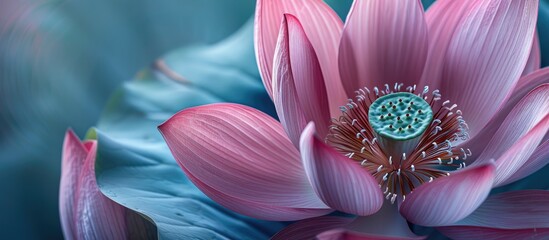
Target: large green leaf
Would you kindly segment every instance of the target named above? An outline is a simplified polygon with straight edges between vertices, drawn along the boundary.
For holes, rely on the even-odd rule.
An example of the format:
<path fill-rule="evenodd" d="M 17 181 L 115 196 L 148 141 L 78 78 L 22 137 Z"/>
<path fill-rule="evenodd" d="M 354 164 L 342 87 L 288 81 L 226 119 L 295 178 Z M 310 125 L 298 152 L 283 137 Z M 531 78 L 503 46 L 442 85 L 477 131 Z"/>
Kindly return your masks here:
<path fill-rule="evenodd" d="M 253 56 L 252 29 L 252 21 L 233 37 L 212 47 L 194 47 L 177 50 L 158 61 L 151 67 L 140 72 L 135 80 L 127 83 L 114 95 L 98 125 L 97 136 L 99 144 L 96 171 L 99 187 L 106 196 L 126 207 L 142 214 L 153 220 L 157 227 L 159 237 L 163 239 L 266 239 L 285 225 L 281 223 L 262 221 L 245 217 L 224 208 L 208 198 L 190 182 L 173 158 L 168 148 L 157 130 L 157 126 L 179 110 L 190 107 L 220 101 L 246 104 L 272 114 L 274 113 L 273 106 L 260 80 Z"/>

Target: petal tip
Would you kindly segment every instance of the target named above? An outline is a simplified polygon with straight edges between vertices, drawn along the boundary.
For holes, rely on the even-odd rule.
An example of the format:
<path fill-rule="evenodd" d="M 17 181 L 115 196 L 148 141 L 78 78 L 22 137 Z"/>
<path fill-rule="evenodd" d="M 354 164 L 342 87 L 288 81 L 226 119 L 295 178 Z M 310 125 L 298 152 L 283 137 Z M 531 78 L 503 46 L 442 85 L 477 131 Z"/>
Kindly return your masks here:
<path fill-rule="evenodd" d="M 167 124 L 168 122 L 171 118 L 167 120 L 157 126 L 158 131 L 163 134 L 165 132 L 164 129 L 166 129 L 168 124 Z"/>
<path fill-rule="evenodd" d="M 66 131 L 65 133 L 64 142 L 67 143 L 70 141 L 73 141 L 80 142 L 80 140 L 76 134 L 70 126 Z"/>

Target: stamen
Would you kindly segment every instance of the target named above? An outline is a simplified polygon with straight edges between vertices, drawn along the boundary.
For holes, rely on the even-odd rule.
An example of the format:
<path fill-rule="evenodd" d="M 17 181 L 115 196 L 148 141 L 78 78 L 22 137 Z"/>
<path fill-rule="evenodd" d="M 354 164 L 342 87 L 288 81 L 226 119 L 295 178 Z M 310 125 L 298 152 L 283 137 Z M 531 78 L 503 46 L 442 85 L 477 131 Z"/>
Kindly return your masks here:
<path fill-rule="evenodd" d="M 394 204 L 395 200 L 396 200 L 397 194 L 393 194 L 391 198 L 391 204 Z"/>
<path fill-rule="evenodd" d="M 401 201 L 419 185 L 436 180 L 437 178 L 450 175 L 448 171 L 467 167 L 465 161 L 472 155 L 471 150 L 466 148 L 456 148 L 458 141 L 469 139 L 468 126 L 464 119 L 462 111 L 458 110 L 456 104 L 449 105 L 450 99 L 440 103 L 441 95 L 438 89 L 433 91 L 429 95 L 429 87 L 423 87 L 421 91 L 416 91 L 416 86 L 403 87 L 403 83 L 398 83 L 391 87 L 385 83 L 381 89 L 373 87 L 373 91 L 366 87 L 358 89 L 354 100 L 350 99 L 340 107 L 341 116 L 332 120 L 326 142 L 343 154 L 354 161 L 378 180 L 380 189 L 384 189 L 384 197 L 393 203 L 400 197 Z M 399 157 L 393 160 L 393 155 Z"/>
<path fill-rule="evenodd" d="M 463 154 L 463 160 L 466 160 L 467 159 L 467 155 L 464 149 L 462 148 L 460 149 Z"/>

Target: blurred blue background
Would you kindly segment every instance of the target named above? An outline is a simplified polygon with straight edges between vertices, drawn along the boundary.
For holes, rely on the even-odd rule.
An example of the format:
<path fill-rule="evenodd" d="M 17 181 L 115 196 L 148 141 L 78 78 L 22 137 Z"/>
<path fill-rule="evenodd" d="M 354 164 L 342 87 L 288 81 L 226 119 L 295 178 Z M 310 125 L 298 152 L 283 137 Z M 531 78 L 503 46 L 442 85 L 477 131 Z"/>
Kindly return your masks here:
<path fill-rule="evenodd" d="M 157 1 L 133 0 L 57 1 L 35 0 L 0 0 L 0 231 L 5 239 L 62 239 L 58 213 L 57 201 L 62 139 L 67 126 L 72 128 L 82 137 L 89 127 L 95 125 L 109 97 L 124 81 L 132 79 L 138 71 L 169 51 L 184 46 L 213 44 L 234 32 L 252 17 L 255 5 L 254 0 L 161 0 Z M 547 2 L 543 0 L 541 9 L 539 29 L 543 52 L 548 50 L 549 26 Z M 343 19 L 352 0 L 330 0 L 330 3 Z M 433 0 L 427 0 L 423 3 L 428 6 Z M 543 66 L 547 65 L 547 59 L 543 58 Z"/>

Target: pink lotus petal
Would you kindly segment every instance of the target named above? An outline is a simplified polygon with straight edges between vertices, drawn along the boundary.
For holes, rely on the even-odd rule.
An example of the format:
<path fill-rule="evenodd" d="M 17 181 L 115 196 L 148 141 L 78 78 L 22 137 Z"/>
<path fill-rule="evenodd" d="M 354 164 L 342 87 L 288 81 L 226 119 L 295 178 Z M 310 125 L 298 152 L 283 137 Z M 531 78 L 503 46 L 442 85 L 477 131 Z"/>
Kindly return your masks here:
<path fill-rule="evenodd" d="M 276 1 L 266 0 L 257 0 L 255 20 L 255 43 L 256 57 L 264 84 L 268 92 L 272 97 L 272 74 L 273 58 L 275 50 L 276 42 L 283 16 L 286 13 L 292 14 L 302 21 L 303 27 L 317 55 L 325 79 L 330 79 L 325 83 L 328 90 L 330 106 L 333 116 L 339 116 L 338 107 L 345 102 L 347 98 L 341 84 L 340 78 L 337 66 L 337 51 L 343 26 L 342 21 L 332 9 L 321 0 L 280 0 Z"/>
<path fill-rule="evenodd" d="M 97 185 L 95 173 L 95 162 L 97 147 L 97 142 L 94 140 L 81 143 L 77 136 L 70 130 L 66 133 L 63 147 L 62 174 L 60 188 L 60 213 L 62 221 L 63 232 L 66 239 L 125 239 L 130 237 L 134 234 L 146 237 L 153 236 L 157 232 L 152 232 L 150 227 L 153 223 L 146 223 L 144 219 L 133 212 L 116 203 L 105 196 L 101 193 Z"/>
<path fill-rule="evenodd" d="M 443 227 L 439 229 L 443 234 L 456 240 L 480 239 L 485 240 L 498 240 L 521 239 L 546 239 L 549 234 L 549 229 L 515 229 L 517 230 L 505 229 L 491 228 L 468 226 L 457 226 L 455 227 Z"/>
<path fill-rule="evenodd" d="M 302 134 L 300 148 L 303 164 L 307 175 L 314 189 L 320 198 L 329 206 L 334 209 L 344 212 L 363 216 L 372 214 L 378 211 L 383 203 L 383 198 L 377 182 L 366 170 L 361 167 L 359 163 L 345 157 L 327 145 L 315 135 L 314 123 L 309 123 Z"/>
<path fill-rule="evenodd" d="M 549 68 L 542 68 L 531 73 L 521 78 L 517 84 L 509 101 L 513 100 L 517 102 L 523 97 L 521 97 L 516 101 L 517 96 L 515 95 L 524 96 L 529 92 L 540 85 L 545 83 L 549 83 Z"/>
<path fill-rule="evenodd" d="M 272 237 L 271 240 L 285 240 L 289 239 L 296 240 L 307 240 L 314 239 L 318 234 L 323 232 L 329 230 L 337 228 L 342 227 L 353 221 L 353 218 L 340 217 L 330 216 L 324 216 L 320 217 L 302 220 L 290 225 L 279 232 Z"/>
<path fill-rule="evenodd" d="M 505 0 L 490 0 L 488 1 L 474 1 L 459 24 L 453 36 L 446 55 L 444 67 L 443 80 L 440 86 L 441 94 L 446 98 L 455 101 L 461 110 L 469 125 L 471 136 L 475 136 L 488 122 L 508 97 L 524 69 L 530 53 L 534 35 L 538 9 L 538 1 L 520 0 L 513 1 Z"/>
<path fill-rule="evenodd" d="M 425 16 L 429 32 L 429 48 L 427 61 L 422 78 L 420 85 L 427 85 L 434 89 L 439 88 L 443 70 L 446 54 L 451 41 L 456 30 L 461 20 L 475 1 L 436 0 L 427 10 Z M 524 76 L 540 68 L 540 58 L 539 39 L 536 33 L 531 51 L 525 68 L 522 74 Z"/>
<path fill-rule="evenodd" d="M 298 93 L 303 112 L 307 122 L 312 121 L 320 128 L 319 132 L 321 136 L 325 136 L 328 128 L 331 123 L 330 118 L 330 113 L 327 95 L 323 77 L 318 58 L 313 47 L 306 36 L 302 25 L 297 18 L 291 15 L 286 15 L 288 36 L 288 48 L 290 59 L 292 73 L 295 81 L 294 83 Z"/>
<path fill-rule="evenodd" d="M 494 183 L 494 187 L 502 186 L 507 183 L 509 178 L 513 177 L 528 160 L 536 149 L 549 129 L 549 114 L 527 134 L 524 136 L 500 157 L 496 162 L 497 171 Z"/>
<path fill-rule="evenodd" d="M 293 143 L 299 147 L 299 139 L 301 132 L 305 126 L 306 122 L 313 121 L 318 124 L 321 130 L 321 135 L 325 136 L 330 123 L 330 113 L 328 107 L 328 101 L 322 73 L 315 53 L 298 19 L 291 15 L 285 15 L 275 52 L 273 72 L 273 99 L 281 122 Z"/>
<path fill-rule="evenodd" d="M 480 131 L 477 135 L 462 145 L 471 149 L 472 152 L 477 154 L 477 156 L 481 154 L 509 114 L 522 99 L 535 88 L 545 83 L 549 83 L 549 68 L 543 68 L 532 73 L 520 79 L 511 96 L 506 102 L 498 111 L 496 115 L 492 118 L 485 128 Z M 470 164 L 475 158 L 468 158 Z M 526 109 L 535 110 L 530 108 Z"/>
<path fill-rule="evenodd" d="M 321 240 L 416 240 L 425 239 L 425 237 L 396 237 L 379 235 L 373 234 L 369 234 L 356 232 L 341 228 L 335 229 L 324 232 L 318 235 L 316 239 Z M 385 227 L 390 227 L 389 225 Z"/>
<path fill-rule="evenodd" d="M 439 229 L 448 236 L 457 239 L 462 239 L 473 234 L 481 234 L 474 237 L 477 238 L 482 236 L 482 239 L 528 239 L 526 238 L 544 239 L 549 238 L 549 199 L 549 191 L 541 190 L 523 190 L 503 193 L 491 196 L 474 212 L 466 218 L 448 227 L 443 227 Z"/>
<path fill-rule="evenodd" d="M 88 150 L 84 146 L 72 130 L 68 130 L 65 135 L 63 147 L 61 176 L 59 194 L 59 206 L 61 221 L 65 238 L 76 239 L 76 231 L 74 223 L 76 222 L 75 216 L 76 208 L 76 196 L 78 180 L 80 176 L 81 170 L 85 160 L 88 154 Z"/>
<path fill-rule="evenodd" d="M 222 191 L 219 191 L 205 184 L 195 177 L 186 169 L 182 168 L 185 173 L 192 182 L 204 193 L 213 200 L 221 205 L 240 213 L 248 216 L 260 219 L 266 219 L 274 221 L 286 221 L 289 219 L 307 219 L 328 214 L 334 210 L 328 209 L 306 208 L 299 208 L 284 206 L 279 206 L 268 203 L 260 202 L 253 202 L 246 199 L 237 198 L 226 194 Z"/>
<path fill-rule="evenodd" d="M 104 239 L 108 238 L 119 239 L 126 239 L 128 235 L 125 217 L 126 210 L 124 208 L 103 195 L 98 188 L 95 175 L 95 162 L 97 143 L 92 141 L 93 144 L 90 149 L 89 153 L 84 161 L 79 180 L 78 189 L 78 197 L 76 205 L 76 233 L 77 239 Z"/>
<path fill-rule="evenodd" d="M 273 84 L 272 85 L 273 89 L 272 98 L 280 121 L 289 138 L 296 148 L 299 148 L 299 140 L 302 131 L 305 127 L 307 122 L 299 99 L 292 72 L 290 61 L 290 55 L 288 49 L 289 48 L 287 40 L 286 21 L 284 21 L 279 36 L 277 47 L 274 58 Z"/>
<path fill-rule="evenodd" d="M 406 1 L 396 0 L 372 0 L 368 1 L 354 1 L 346 21 L 340 46 L 339 65 L 342 82 L 348 96 L 356 96 L 355 91 L 363 87 L 382 87 L 386 83 L 391 87 L 396 83 L 404 82 L 405 86 L 412 85 L 418 82 L 421 76 L 427 55 L 427 29 L 423 14 L 423 8 L 419 0 Z"/>
<path fill-rule="evenodd" d="M 525 68 L 523 71 L 522 76 L 525 76 L 539 69 L 540 69 L 541 63 L 541 53 L 540 48 L 539 37 L 537 31 L 536 32 L 534 38 L 534 42 L 533 42 L 531 51 Z"/>
<path fill-rule="evenodd" d="M 450 176 L 438 178 L 431 183 L 426 183 L 420 186 L 407 196 L 401 205 L 400 212 L 405 217 L 411 222 L 421 225 L 428 226 L 441 226 L 451 224 L 464 218 L 476 209 L 484 200 L 488 195 L 492 187 L 495 174 L 495 166 L 491 163 L 475 167 L 471 166 L 459 171 L 453 172 Z"/>
<path fill-rule="evenodd" d="M 213 104 L 186 109 L 178 113 L 163 124 L 159 128 L 180 166 L 192 177 L 199 188 L 205 192 L 219 194 L 218 198 L 227 198 L 227 202 L 243 200 L 237 209 L 238 204 L 224 205 L 235 211 L 248 214 L 257 206 L 268 206 L 273 211 L 271 216 L 254 216 L 260 218 L 272 220 L 295 220 L 312 216 L 311 211 L 316 211 L 318 215 L 325 214 L 327 207 L 316 195 L 307 179 L 297 150 L 288 139 L 280 123 L 263 113 L 255 109 L 237 104 Z M 277 212 L 283 208 L 296 208 L 300 211 Z M 246 206 L 250 211 L 243 212 Z M 268 208 L 260 211 L 269 211 Z M 306 214 L 297 214 L 302 211 Z"/>
<path fill-rule="evenodd" d="M 502 183 L 521 167 L 539 144 L 549 129 L 549 84 L 544 84 L 534 89 L 517 104 L 509 114 L 491 140 L 484 151 L 479 158 L 474 164 L 482 164 L 487 159 L 496 158 L 497 173 L 494 185 L 498 186 Z"/>
<path fill-rule="evenodd" d="M 506 180 L 501 183 L 501 185 L 505 185 L 521 179 L 530 175 L 544 167 L 549 163 L 549 141 L 544 140 L 544 142 L 538 146 L 527 161 L 511 176 Z"/>
<path fill-rule="evenodd" d="M 442 80 L 442 76 L 446 54 L 451 41 L 459 23 L 470 7 L 475 1 L 436 0 L 428 9 L 425 14 L 425 17 L 428 28 L 428 40 L 429 46 L 428 55 L 421 81 L 419 85 L 427 85 L 433 89 L 438 89 Z"/>
<path fill-rule="evenodd" d="M 478 209 L 466 218 L 452 225 L 462 225 L 499 228 L 508 229 L 549 228 L 549 191 L 545 190 L 521 190 L 502 193 L 490 196 L 486 200 Z"/>

